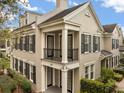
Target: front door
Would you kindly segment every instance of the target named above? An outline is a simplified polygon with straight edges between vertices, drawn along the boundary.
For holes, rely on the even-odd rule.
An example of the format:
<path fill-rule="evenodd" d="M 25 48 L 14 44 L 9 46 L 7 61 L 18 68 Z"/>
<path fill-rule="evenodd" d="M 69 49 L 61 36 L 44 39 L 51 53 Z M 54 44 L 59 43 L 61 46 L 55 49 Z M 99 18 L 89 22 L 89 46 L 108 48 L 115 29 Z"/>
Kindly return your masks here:
<path fill-rule="evenodd" d="M 53 57 L 54 55 L 54 36 L 52 35 L 47 35 L 47 56 L 49 57 Z"/>
<path fill-rule="evenodd" d="M 47 87 L 52 86 L 52 82 L 53 78 L 52 80 L 53 74 L 53 69 L 49 67 L 47 67 Z"/>

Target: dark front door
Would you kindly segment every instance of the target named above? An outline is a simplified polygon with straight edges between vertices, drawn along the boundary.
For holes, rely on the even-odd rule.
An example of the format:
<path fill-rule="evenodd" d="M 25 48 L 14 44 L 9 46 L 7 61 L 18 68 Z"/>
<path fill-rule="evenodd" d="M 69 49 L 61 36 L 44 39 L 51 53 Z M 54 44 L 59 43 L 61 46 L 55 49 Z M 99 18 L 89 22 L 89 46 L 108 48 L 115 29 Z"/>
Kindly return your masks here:
<path fill-rule="evenodd" d="M 49 67 L 47 67 L 47 84 L 48 88 L 50 86 L 52 86 L 53 72 L 53 69 Z"/>
<path fill-rule="evenodd" d="M 48 35 L 47 38 L 47 56 L 49 57 L 53 57 L 54 55 L 54 36 L 52 35 Z"/>

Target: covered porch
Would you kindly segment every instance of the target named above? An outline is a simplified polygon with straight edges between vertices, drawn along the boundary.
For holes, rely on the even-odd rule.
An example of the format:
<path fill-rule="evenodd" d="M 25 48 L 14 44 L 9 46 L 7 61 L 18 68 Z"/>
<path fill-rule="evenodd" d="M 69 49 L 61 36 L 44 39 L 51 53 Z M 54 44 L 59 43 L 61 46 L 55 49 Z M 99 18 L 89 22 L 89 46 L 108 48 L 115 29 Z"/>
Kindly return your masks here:
<path fill-rule="evenodd" d="M 41 93 L 77 93 L 75 92 L 79 91 L 79 82 L 80 84 L 79 75 L 79 68 L 77 68 L 70 70 L 63 70 L 65 71 L 57 69 L 45 66 L 44 65 L 45 71 L 44 75 L 45 74 L 44 78 L 45 82 L 44 81 L 45 86 L 43 90 L 45 90 Z M 63 90 L 65 91 L 67 92 L 63 92 Z"/>

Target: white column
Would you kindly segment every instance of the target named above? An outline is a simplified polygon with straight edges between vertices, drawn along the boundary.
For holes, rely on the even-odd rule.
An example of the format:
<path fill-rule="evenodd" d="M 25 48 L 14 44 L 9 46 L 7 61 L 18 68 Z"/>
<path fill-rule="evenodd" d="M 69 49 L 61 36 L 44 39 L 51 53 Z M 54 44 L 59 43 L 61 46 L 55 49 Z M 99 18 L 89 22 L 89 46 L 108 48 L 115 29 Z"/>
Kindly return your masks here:
<path fill-rule="evenodd" d="M 46 82 L 45 83 L 46 79 L 44 79 L 48 77 L 45 76 L 45 66 L 42 65 L 41 68 L 42 72 L 41 73 L 41 82 L 42 80 L 41 85 L 41 90 L 42 92 L 45 91 L 45 88 L 47 84 L 45 84 Z"/>
<path fill-rule="evenodd" d="M 67 93 L 67 74 L 68 76 L 67 72 L 68 74 L 67 70 L 62 70 L 62 93 Z"/>
<path fill-rule="evenodd" d="M 68 55 L 68 45 L 67 47 L 68 43 L 67 45 L 68 41 L 68 30 L 67 29 L 63 29 L 62 32 L 62 63 L 68 63 L 68 57 L 67 59 Z"/>
<path fill-rule="evenodd" d="M 47 68 L 46 66 L 45 73 L 46 71 L 45 76 L 45 89 L 47 89 Z"/>
<path fill-rule="evenodd" d="M 53 67 L 53 86 L 55 86 L 55 69 Z"/>
<path fill-rule="evenodd" d="M 74 93 L 75 89 L 74 91 L 74 83 L 75 85 L 74 81 L 75 83 L 74 78 L 74 68 L 73 71 L 73 76 L 72 74 L 73 78 L 72 81 L 73 79 L 72 83 L 73 81 L 72 88 L 72 93 Z"/>
<path fill-rule="evenodd" d="M 41 32 L 41 59 L 44 59 L 44 54 L 45 42 L 45 33 L 43 32 Z"/>

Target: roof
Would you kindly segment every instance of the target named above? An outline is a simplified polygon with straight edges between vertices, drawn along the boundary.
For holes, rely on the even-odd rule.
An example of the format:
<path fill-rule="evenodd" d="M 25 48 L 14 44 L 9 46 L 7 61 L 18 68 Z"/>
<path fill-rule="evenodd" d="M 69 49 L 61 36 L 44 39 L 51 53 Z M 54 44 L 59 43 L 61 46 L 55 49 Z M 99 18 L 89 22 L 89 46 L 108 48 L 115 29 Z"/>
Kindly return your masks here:
<path fill-rule="evenodd" d="M 119 46 L 119 50 L 120 52 L 124 52 L 124 46 Z"/>
<path fill-rule="evenodd" d="M 17 28 L 12 31 L 15 31 L 26 27 L 30 26 L 35 23 L 37 23 L 35 21 L 31 23 L 18 28 Z"/>
<path fill-rule="evenodd" d="M 52 17 L 47 20 L 42 23 L 45 23 L 49 22 L 59 19 L 61 19 L 70 13 L 74 11 L 80 7 L 86 4 L 88 2 L 84 2 L 86 3 L 80 4 L 78 5 L 68 9 L 66 9 Z"/>
<path fill-rule="evenodd" d="M 102 49 L 101 54 L 105 56 L 105 57 L 113 55 L 112 54 L 112 53 L 108 51 L 104 50 L 103 51 Z"/>
<path fill-rule="evenodd" d="M 112 33 L 114 30 L 117 24 L 111 24 L 107 25 L 104 25 L 103 27 L 105 31 L 105 32 Z"/>

